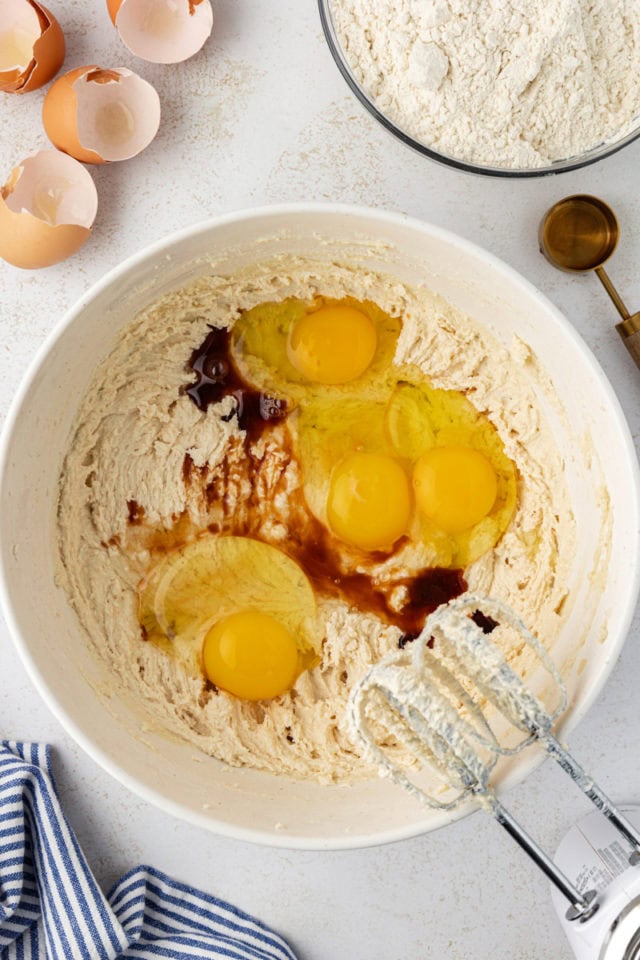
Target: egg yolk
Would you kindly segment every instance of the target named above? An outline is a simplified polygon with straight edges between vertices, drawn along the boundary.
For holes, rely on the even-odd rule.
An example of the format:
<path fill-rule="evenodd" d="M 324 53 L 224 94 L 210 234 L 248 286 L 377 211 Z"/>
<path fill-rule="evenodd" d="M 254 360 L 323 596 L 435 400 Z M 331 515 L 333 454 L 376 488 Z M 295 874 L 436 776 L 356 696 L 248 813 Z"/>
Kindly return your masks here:
<path fill-rule="evenodd" d="M 433 447 L 420 457 L 414 466 L 413 483 L 417 508 L 447 533 L 456 534 L 473 527 L 491 511 L 497 497 L 497 480 L 495 470 L 487 458 L 477 450 L 461 446 Z"/>
<path fill-rule="evenodd" d="M 394 542 L 407 530 L 411 509 L 411 496 L 409 482 L 403 469 L 393 458 L 380 454 L 359 452 L 349 456 L 339 463 L 332 473 L 327 508 L 328 523 L 333 532 L 345 542 L 369 551 L 390 549 Z"/>
<path fill-rule="evenodd" d="M 292 326 L 287 346 L 288 357 L 295 369 L 311 382 L 331 385 L 349 382 L 361 376 L 371 363 L 377 347 L 377 336 L 374 324 L 367 315 L 350 306 L 326 306 L 303 316 Z"/>
<path fill-rule="evenodd" d="M 290 632 L 274 617 L 256 610 L 245 610 L 230 615 L 217 622 L 205 635 L 202 654 L 203 666 L 208 679 L 218 687 L 242 699 L 254 701 L 272 698 L 288 690 L 294 683 L 298 673 L 299 663 L 297 643 Z"/>

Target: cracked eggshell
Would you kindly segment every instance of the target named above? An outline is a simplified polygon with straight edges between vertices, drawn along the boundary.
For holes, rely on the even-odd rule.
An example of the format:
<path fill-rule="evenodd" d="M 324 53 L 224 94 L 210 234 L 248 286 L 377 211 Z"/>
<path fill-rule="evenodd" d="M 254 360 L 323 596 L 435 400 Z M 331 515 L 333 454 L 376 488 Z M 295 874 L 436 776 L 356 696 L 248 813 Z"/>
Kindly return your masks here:
<path fill-rule="evenodd" d="M 186 60 L 198 52 L 211 34 L 213 23 L 213 14 L 210 0 L 107 0 L 109 13 L 123 43 L 135 55 L 153 63 L 176 63 Z"/>
<path fill-rule="evenodd" d="M 62 65 L 65 55 L 65 42 L 62 30 L 57 20 L 45 7 L 33 0 L 0 0 L 0 91 L 11 93 L 26 93 L 39 88 L 53 78 Z"/>
<path fill-rule="evenodd" d="M 15 266 L 27 269 L 35 269 L 52 265 L 65 259 L 77 251 L 88 238 L 97 212 L 98 199 L 95 184 L 86 169 L 73 158 L 54 150 L 43 150 L 25 159 L 13 170 L 8 180 L 0 190 L 0 257 Z"/>
<path fill-rule="evenodd" d="M 155 137 L 160 124 L 160 101 L 156 90 L 146 81 L 126 68 L 103 69 L 94 65 L 77 68 L 65 74 L 54 83 L 48 92 L 43 105 L 43 123 L 48 137 L 57 148 L 85 163 L 97 164 L 128 159 L 140 153 Z"/>

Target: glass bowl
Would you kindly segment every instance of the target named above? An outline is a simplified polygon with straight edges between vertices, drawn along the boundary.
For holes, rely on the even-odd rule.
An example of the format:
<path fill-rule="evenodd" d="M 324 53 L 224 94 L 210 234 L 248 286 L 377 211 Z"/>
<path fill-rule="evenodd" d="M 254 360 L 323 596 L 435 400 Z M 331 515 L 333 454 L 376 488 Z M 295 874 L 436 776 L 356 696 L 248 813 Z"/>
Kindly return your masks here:
<path fill-rule="evenodd" d="M 445 154 L 415 139 L 385 115 L 363 89 L 354 75 L 338 37 L 331 10 L 334 0 L 318 0 L 321 23 L 329 49 L 345 81 L 360 102 L 381 125 L 399 140 L 422 155 L 445 165 L 471 173 L 501 178 L 534 178 L 566 172 L 584 167 L 612 155 L 640 136 L 640 117 L 636 127 L 619 140 L 600 143 L 582 154 L 555 161 L 549 165 L 532 168 L 504 168 L 474 163 Z"/>

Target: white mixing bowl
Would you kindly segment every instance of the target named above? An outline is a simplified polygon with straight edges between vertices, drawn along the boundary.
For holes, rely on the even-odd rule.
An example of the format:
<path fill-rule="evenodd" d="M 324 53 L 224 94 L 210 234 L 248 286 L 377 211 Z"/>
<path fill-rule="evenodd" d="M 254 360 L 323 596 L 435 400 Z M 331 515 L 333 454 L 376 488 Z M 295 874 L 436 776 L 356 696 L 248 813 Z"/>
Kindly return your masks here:
<path fill-rule="evenodd" d="M 423 283 L 484 324 L 507 346 L 516 332 L 532 348 L 554 384 L 567 416 L 565 421 L 541 399 L 557 441 L 566 458 L 579 539 L 570 585 L 579 599 L 553 653 L 565 677 L 570 696 L 569 726 L 585 713 L 605 681 L 625 639 L 637 595 L 639 571 L 638 528 L 640 486 L 634 449 L 618 402 L 594 358 L 566 320 L 540 293 L 503 263 L 455 235 L 401 216 L 355 208 L 307 204 L 263 209 L 228 216 L 185 230 L 133 257 L 105 277 L 64 318 L 37 357 L 15 401 L 6 428 L 0 468 L 1 581 L 5 610 L 18 650 L 39 692 L 70 734 L 112 775 L 149 801 L 178 816 L 216 832 L 268 844 L 312 848 L 345 848 L 392 841 L 433 829 L 453 819 L 452 815 L 427 811 L 389 782 L 379 780 L 342 787 L 302 783 L 248 769 L 233 769 L 203 755 L 194 759 L 194 748 L 146 727 L 132 693 L 102 694 L 109 686 L 106 666 L 93 655 L 65 595 L 54 583 L 56 485 L 70 428 L 96 366 L 109 351 L 119 329 L 161 295 L 210 270 L 210 261 L 224 253 L 225 270 L 283 252 L 303 253 L 324 260 L 347 260 L 392 274 L 411 284 Z M 579 602 L 596 589 L 591 579 L 604 523 L 598 501 L 604 483 L 611 501 L 611 547 L 596 603 Z M 501 775 L 503 789 L 524 777 L 538 759 L 531 751 L 508 764 Z"/>

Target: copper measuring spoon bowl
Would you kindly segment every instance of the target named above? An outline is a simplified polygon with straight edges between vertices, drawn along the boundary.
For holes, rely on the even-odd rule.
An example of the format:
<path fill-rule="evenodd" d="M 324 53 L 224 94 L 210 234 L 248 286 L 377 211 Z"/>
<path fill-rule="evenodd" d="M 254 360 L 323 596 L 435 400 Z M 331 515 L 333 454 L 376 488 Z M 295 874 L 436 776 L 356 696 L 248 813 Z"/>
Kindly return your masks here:
<path fill-rule="evenodd" d="M 540 225 L 539 240 L 541 252 L 552 265 L 563 271 L 581 273 L 594 271 L 603 285 L 622 318 L 616 328 L 636 365 L 640 368 L 640 312 L 630 314 L 603 266 L 615 250 L 619 236 L 619 226 L 615 214 L 605 202 L 596 197 L 588 195 L 572 195 L 559 201 L 547 211 Z"/>

